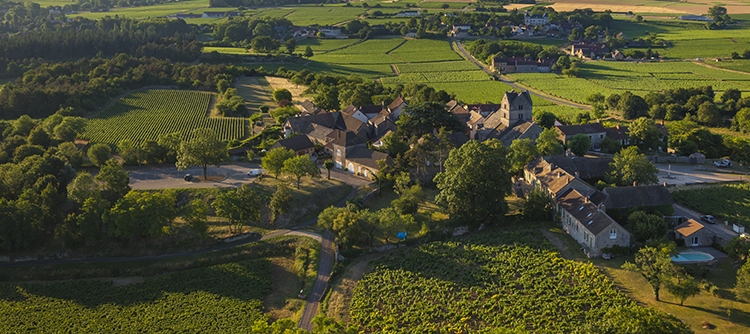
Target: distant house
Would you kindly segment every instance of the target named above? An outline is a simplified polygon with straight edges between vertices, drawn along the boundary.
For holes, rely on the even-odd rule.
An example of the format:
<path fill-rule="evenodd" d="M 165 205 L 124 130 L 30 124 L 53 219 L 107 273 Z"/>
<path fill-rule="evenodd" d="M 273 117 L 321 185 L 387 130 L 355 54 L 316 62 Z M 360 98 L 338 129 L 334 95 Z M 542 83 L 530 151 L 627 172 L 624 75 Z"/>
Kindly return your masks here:
<path fill-rule="evenodd" d="M 591 140 L 592 148 L 599 148 L 599 145 L 606 135 L 607 132 L 601 123 L 590 123 L 588 124 L 572 125 L 556 126 L 555 128 L 558 133 L 558 138 L 566 145 L 576 134 L 583 134 L 588 136 Z"/>
<path fill-rule="evenodd" d="M 204 12 L 201 17 L 204 18 L 214 18 L 231 17 L 238 16 L 239 12 L 230 11 L 228 12 Z"/>
<path fill-rule="evenodd" d="M 309 155 L 313 154 L 315 150 L 314 145 L 306 135 L 297 135 L 284 139 L 280 140 L 270 147 L 269 150 L 283 147 L 291 150 L 295 152 L 298 156 L 305 155 Z"/>
<path fill-rule="evenodd" d="M 595 42 L 591 43 L 579 42 L 571 44 L 571 49 L 570 53 L 575 56 L 581 58 L 589 58 L 594 59 L 603 55 L 610 52 L 609 48 L 606 44 Z"/>
<path fill-rule="evenodd" d="M 187 13 L 189 14 L 177 14 L 173 16 L 174 18 L 179 19 L 185 19 L 202 18 L 203 16 L 203 14 L 191 14 Z"/>
<path fill-rule="evenodd" d="M 549 23 L 549 16 L 547 12 L 543 14 L 533 14 L 532 15 L 530 11 L 527 11 L 524 16 L 524 24 L 534 26 L 539 26 L 544 25 Z"/>
<path fill-rule="evenodd" d="M 533 104 L 530 95 L 528 91 L 518 92 L 511 90 L 503 95 L 499 110 L 492 112 L 483 122 L 483 126 L 476 131 L 474 139 L 483 141 L 494 138 L 499 140 L 506 146 L 510 146 L 514 140 L 521 139 L 530 139 L 535 142 L 543 130 L 534 122 L 532 114 Z"/>
<path fill-rule="evenodd" d="M 409 17 L 418 16 L 422 15 L 422 12 L 419 10 L 415 11 L 401 11 L 396 14 L 396 16 L 404 16 Z"/>
<path fill-rule="evenodd" d="M 454 24 L 449 34 L 451 36 L 457 38 L 466 38 L 470 36 L 469 32 L 471 29 L 471 25 L 465 24 Z"/>
<path fill-rule="evenodd" d="M 611 127 L 605 128 L 606 133 L 606 137 L 616 141 L 623 146 L 629 145 L 629 128 L 626 126 L 622 126 L 618 123 L 615 127 Z"/>
<path fill-rule="evenodd" d="M 712 22 L 713 20 L 713 18 L 700 15 L 683 15 L 678 18 L 681 20 L 697 21 Z"/>
<path fill-rule="evenodd" d="M 573 157 L 560 155 L 548 156 L 540 157 L 537 166 L 543 168 L 547 166 L 554 166 L 562 169 L 567 173 L 583 180 L 589 183 L 594 183 L 599 180 L 603 180 L 611 168 L 609 163 L 613 162 L 613 158 L 609 157 Z"/>
<path fill-rule="evenodd" d="M 662 185 L 647 185 L 642 186 L 608 187 L 603 189 L 601 192 L 607 195 L 607 199 L 604 203 L 607 213 L 614 218 L 618 220 L 625 220 L 633 211 L 641 211 L 662 216 L 671 216 L 674 212 L 674 202 L 666 186 Z"/>
<path fill-rule="evenodd" d="M 333 158 L 336 168 L 343 168 L 352 173 L 357 173 L 362 176 L 369 177 L 376 175 L 379 169 L 378 161 L 383 160 L 389 165 L 394 165 L 393 161 L 388 154 L 377 151 L 374 151 L 362 146 L 353 146 L 348 148 L 341 145 L 334 144 L 334 154 Z"/>
<path fill-rule="evenodd" d="M 703 225 L 692 219 L 689 220 L 679 225 L 674 228 L 676 238 L 684 240 L 685 246 L 692 247 L 711 246 L 713 243 L 716 235 Z"/>
<path fill-rule="evenodd" d="M 620 32 L 615 36 L 618 38 L 622 38 L 626 40 L 628 39 L 628 37 L 624 32 Z"/>
<path fill-rule="evenodd" d="M 335 26 L 320 26 L 319 31 L 323 33 L 325 37 L 330 38 L 345 38 L 345 35 L 342 34 L 340 28 Z"/>
<path fill-rule="evenodd" d="M 491 68 L 493 70 L 502 73 L 527 73 L 550 72 L 553 64 L 554 66 L 554 61 L 550 59 L 538 60 L 534 60 L 530 58 L 522 57 L 512 57 L 508 58 L 502 57 L 496 57 L 492 59 Z"/>
<path fill-rule="evenodd" d="M 593 202 L 590 197 L 582 194 L 574 189 L 570 189 L 555 200 L 557 211 L 560 215 L 560 219 L 564 230 L 581 244 L 583 251 L 589 257 L 595 257 L 601 255 L 602 249 L 614 246 L 628 247 L 630 244 L 630 233 L 602 210 L 602 207 Z"/>
<path fill-rule="evenodd" d="M 411 29 L 413 30 L 408 30 L 410 31 L 404 36 L 412 38 L 417 38 L 417 30 Z"/>
<path fill-rule="evenodd" d="M 306 100 L 302 102 L 297 106 L 299 110 L 303 113 L 311 114 L 312 115 L 313 115 L 323 111 L 321 109 L 311 101 L 310 100 Z"/>
<path fill-rule="evenodd" d="M 612 52 L 612 58 L 614 58 L 616 60 L 620 61 L 625 59 L 625 56 L 618 50 L 616 50 Z"/>

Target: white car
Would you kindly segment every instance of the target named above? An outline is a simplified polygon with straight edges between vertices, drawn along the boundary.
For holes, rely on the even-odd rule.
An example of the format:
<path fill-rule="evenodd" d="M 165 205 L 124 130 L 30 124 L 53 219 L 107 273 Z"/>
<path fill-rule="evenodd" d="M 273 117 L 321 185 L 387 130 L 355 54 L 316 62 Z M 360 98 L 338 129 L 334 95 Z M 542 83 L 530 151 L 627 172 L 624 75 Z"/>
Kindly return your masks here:
<path fill-rule="evenodd" d="M 720 159 L 722 160 L 717 160 L 713 162 L 716 167 L 730 167 L 732 166 L 732 162 L 726 159 Z"/>
<path fill-rule="evenodd" d="M 252 169 L 246 173 L 248 177 L 249 176 L 257 176 L 263 173 L 261 169 Z"/>

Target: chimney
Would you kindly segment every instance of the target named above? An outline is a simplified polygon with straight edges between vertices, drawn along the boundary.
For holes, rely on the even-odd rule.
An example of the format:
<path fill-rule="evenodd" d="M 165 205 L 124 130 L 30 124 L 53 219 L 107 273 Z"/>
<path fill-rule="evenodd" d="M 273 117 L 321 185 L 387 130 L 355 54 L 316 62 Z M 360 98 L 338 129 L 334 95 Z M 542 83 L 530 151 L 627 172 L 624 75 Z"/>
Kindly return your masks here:
<path fill-rule="evenodd" d="M 619 122 L 616 126 L 617 129 L 620 130 L 620 125 Z"/>
<path fill-rule="evenodd" d="M 635 181 L 633 181 L 633 186 L 637 186 L 637 182 Z"/>
<path fill-rule="evenodd" d="M 579 173 L 577 170 L 575 173 L 575 178 L 579 178 Z"/>
<path fill-rule="evenodd" d="M 589 195 L 585 196 L 585 203 L 589 203 L 589 196 L 587 196 Z"/>
<path fill-rule="evenodd" d="M 557 177 L 558 178 L 560 178 L 562 173 L 559 171 L 558 170 Z"/>
<path fill-rule="evenodd" d="M 666 180 L 663 184 L 664 187 L 667 187 L 667 183 Z"/>

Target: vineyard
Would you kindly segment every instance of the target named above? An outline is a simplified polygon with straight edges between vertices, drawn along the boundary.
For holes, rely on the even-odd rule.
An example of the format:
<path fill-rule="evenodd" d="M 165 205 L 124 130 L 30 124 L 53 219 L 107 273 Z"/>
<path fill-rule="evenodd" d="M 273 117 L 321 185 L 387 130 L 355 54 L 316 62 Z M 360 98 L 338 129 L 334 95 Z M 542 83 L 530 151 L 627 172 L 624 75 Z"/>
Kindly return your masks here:
<path fill-rule="evenodd" d="M 200 128 L 211 128 L 216 132 L 221 140 L 239 139 L 245 137 L 245 120 L 241 118 L 211 118 L 207 116 L 208 108 L 213 94 L 205 92 L 174 90 L 150 90 L 135 92 L 123 98 L 114 105 L 96 117 L 89 119 L 82 137 L 91 141 L 116 145 L 120 140 L 127 139 L 133 141 L 156 140 L 160 135 L 169 133 L 180 132 L 184 139 L 188 139 L 193 129 Z"/>
<path fill-rule="evenodd" d="M 740 223 L 746 226 L 750 226 L 750 184 L 746 183 L 740 184 L 730 184 L 705 188 L 673 191 L 671 194 L 674 199 L 704 214 L 715 215 L 717 219 Z"/>
<path fill-rule="evenodd" d="M 612 306 L 631 304 L 631 299 L 616 290 L 615 285 L 592 265 L 566 260 L 552 251 L 553 247 L 538 230 L 520 230 L 512 232 L 490 232 L 459 241 L 433 242 L 412 250 L 403 250 L 370 262 L 374 270 L 359 281 L 355 289 L 351 309 L 352 320 L 363 332 L 418 333 L 465 333 L 493 327 L 520 328 L 536 333 L 569 333 L 587 322 L 597 320 Z"/>
<path fill-rule="evenodd" d="M 76 333 L 85 332 L 103 333 L 124 332 L 159 332 L 163 331 L 186 332 L 247 333 L 255 321 L 268 319 L 263 313 L 262 298 L 271 292 L 271 261 L 260 259 L 201 268 L 146 278 L 144 282 L 130 285 L 113 286 L 112 282 L 91 280 L 56 283 L 0 284 L 0 332 Z"/>

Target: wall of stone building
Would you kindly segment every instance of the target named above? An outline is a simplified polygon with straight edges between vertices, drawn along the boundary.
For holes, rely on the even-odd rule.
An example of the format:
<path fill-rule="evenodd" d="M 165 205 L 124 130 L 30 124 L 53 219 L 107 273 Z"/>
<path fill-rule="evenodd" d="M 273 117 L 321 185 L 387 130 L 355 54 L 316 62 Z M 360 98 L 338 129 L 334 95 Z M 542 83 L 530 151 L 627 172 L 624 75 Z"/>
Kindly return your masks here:
<path fill-rule="evenodd" d="M 348 172 L 355 174 L 359 173 L 360 176 L 367 177 L 373 177 L 371 176 L 377 172 L 377 171 L 372 169 L 372 168 L 362 165 L 359 164 L 355 162 L 347 160 L 346 165 Z"/>
<path fill-rule="evenodd" d="M 615 245 L 619 246 L 626 247 L 630 246 L 630 234 L 623 228 L 615 224 L 611 224 L 611 225 L 602 231 L 596 236 L 596 240 L 595 244 L 597 253 L 601 253 L 601 250 L 605 248 L 611 247 Z M 613 229 L 617 230 L 615 239 L 611 239 L 611 230 Z"/>
<path fill-rule="evenodd" d="M 680 234 L 680 238 L 685 240 L 685 247 L 703 247 L 710 246 L 714 243 L 715 234 L 706 228 L 704 228 L 696 232 L 689 236 L 685 237 Z M 694 236 L 698 236 L 699 241 L 698 245 L 693 245 L 692 240 Z"/>

